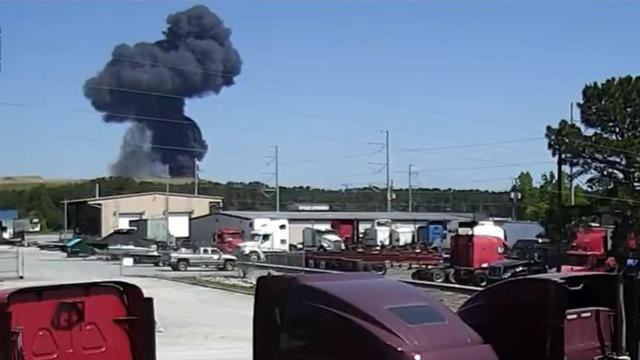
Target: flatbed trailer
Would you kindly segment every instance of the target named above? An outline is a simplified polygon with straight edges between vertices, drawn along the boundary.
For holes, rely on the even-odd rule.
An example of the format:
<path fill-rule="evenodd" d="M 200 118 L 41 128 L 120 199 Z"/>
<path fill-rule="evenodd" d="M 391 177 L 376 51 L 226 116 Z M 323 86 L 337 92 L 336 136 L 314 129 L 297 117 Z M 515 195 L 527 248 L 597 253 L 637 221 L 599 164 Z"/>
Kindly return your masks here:
<path fill-rule="evenodd" d="M 372 271 L 383 274 L 386 273 L 387 268 L 391 266 L 400 266 L 429 268 L 437 266 L 442 263 L 443 256 L 439 253 L 427 250 L 421 250 L 396 248 L 394 249 L 366 250 L 348 250 L 336 252 L 319 251 L 305 252 L 305 267 L 344 271 Z"/>

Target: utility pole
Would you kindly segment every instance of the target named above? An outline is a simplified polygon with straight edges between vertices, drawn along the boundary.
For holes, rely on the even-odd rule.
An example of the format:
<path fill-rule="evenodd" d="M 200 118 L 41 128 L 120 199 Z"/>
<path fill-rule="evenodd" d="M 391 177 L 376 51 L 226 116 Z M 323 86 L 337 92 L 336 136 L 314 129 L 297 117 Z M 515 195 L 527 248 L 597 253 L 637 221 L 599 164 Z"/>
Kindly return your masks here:
<path fill-rule="evenodd" d="M 413 171 L 413 165 L 409 163 L 408 170 L 408 211 L 411 212 L 413 211 L 412 180 L 413 175 L 417 174 L 418 173 Z"/>
<path fill-rule="evenodd" d="M 198 177 L 199 179 L 198 172 L 199 170 L 197 161 L 194 157 L 194 195 L 198 196 Z"/>
<path fill-rule="evenodd" d="M 390 176 L 390 157 L 389 134 L 389 130 L 381 130 L 381 132 L 385 133 L 385 143 L 375 142 L 370 142 L 369 145 L 376 145 L 382 147 L 377 151 L 380 151 L 384 148 L 386 151 L 386 161 L 383 163 L 371 163 L 369 164 L 382 166 L 375 173 L 381 172 L 383 168 L 386 170 L 386 211 L 391 213 L 392 186 Z"/>
<path fill-rule="evenodd" d="M 274 159 L 275 163 L 275 171 L 276 203 L 276 212 L 280 212 L 280 198 L 279 177 L 279 160 L 278 147 L 276 144 L 275 149 Z"/>
<path fill-rule="evenodd" d="M 570 196 L 570 205 L 573 206 L 575 205 L 575 191 L 573 175 L 573 166 L 570 166 L 569 178 Z M 573 112 L 574 105 L 572 101 L 570 104 L 570 122 L 573 126 L 574 121 Z"/>
<path fill-rule="evenodd" d="M 520 193 L 517 189 L 517 180 L 515 177 L 513 180 L 513 185 L 512 189 L 514 189 L 510 192 L 510 196 L 512 200 L 512 215 L 511 217 L 513 221 L 517 220 L 517 202 L 520 198 L 521 194 Z"/>
<path fill-rule="evenodd" d="M 66 234 L 68 229 L 68 200 L 65 199 L 64 202 L 64 234 Z"/>
<path fill-rule="evenodd" d="M 389 135 L 389 131 L 384 129 L 385 134 L 385 138 L 386 160 L 386 179 L 387 195 L 386 208 L 387 212 L 391 212 L 391 200 L 392 194 L 391 196 L 390 175 L 390 158 Z"/>

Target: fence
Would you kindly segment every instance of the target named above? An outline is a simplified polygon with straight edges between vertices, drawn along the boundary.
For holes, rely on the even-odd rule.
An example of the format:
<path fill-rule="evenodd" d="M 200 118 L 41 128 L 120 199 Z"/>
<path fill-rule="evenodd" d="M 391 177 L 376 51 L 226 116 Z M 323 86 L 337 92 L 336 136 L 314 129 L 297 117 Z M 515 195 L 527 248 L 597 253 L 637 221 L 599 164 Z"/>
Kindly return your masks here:
<path fill-rule="evenodd" d="M 15 279 L 22 279 L 24 276 L 24 258 L 21 247 L 16 246 L 12 247 L 0 247 L 0 280 Z"/>

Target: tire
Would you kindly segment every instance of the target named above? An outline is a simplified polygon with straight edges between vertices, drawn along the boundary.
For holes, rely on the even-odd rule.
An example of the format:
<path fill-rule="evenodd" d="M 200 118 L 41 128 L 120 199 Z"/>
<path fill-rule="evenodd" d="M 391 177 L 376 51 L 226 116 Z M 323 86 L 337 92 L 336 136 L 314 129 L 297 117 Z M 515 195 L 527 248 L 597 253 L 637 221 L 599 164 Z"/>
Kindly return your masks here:
<path fill-rule="evenodd" d="M 177 266 L 177 270 L 180 271 L 187 271 L 189 266 L 188 261 L 184 260 L 182 260 L 178 262 Z"/>
<path fill-rule="evenodd" d="M 228 271 L 233 271 L 235 268 L 235 263 L 233 261 L 227 260 L 229 261 L 225 261 L 223 266 L 223 270 Z"/>
<path fill-rule="evenodd" d="M 249 253 L 248 258 L 250 262 L 258 262 L 260 259 L 259 253 L 254 251 Z"/>
<path fill-rule="evenodd" d="M 473 284 L 479 287 L 486 287 L 488 284 L 489 280 L 487 274 L 484 272 L 477 272 L 473 274 Z"/>
<path fill-rule="evenodd" d="M 289 252 L 297 252 L 298 249 L 297 248 L 295 245 L 291 244 L 290 246 L 289 244 Z"/>
<path fill-rule="evenodd" d="M 430 273 L 430 280 L 437 283 L 441 283 L 445 282 L 446 276 L 444 271 L 440 269 L 432 269 Z"/>
<path fill-rule="evenodd" d="M 450 270 L 446 272 L 446 280 L 451 283 L 454 284 L 458 283 L 457 282 L 457 280 L 455 276 L 455 272 L 454 270 Z"/>
<path fill-rule="evenodd" d="M 422 269 L 420 269 L 413 271 L 411 274 L 411 279 L 414 280 L 424 280 L 426 276 L 425 277 L 426 270 Z"/>
<path fill-rule="evenodd" d="M 154 267 L 160 267 L 161 265 L 161 263 L 160 262 L 156 262 L 152 265 L 154 265 Z"/>
<path fill-rule="evenodd" d="M 371 271 L 377 274 L 381 275 L 385 275 L 387 271 L 387 266 L 386 268 L 385 264 L 375 264 L 371 266 Z"/>

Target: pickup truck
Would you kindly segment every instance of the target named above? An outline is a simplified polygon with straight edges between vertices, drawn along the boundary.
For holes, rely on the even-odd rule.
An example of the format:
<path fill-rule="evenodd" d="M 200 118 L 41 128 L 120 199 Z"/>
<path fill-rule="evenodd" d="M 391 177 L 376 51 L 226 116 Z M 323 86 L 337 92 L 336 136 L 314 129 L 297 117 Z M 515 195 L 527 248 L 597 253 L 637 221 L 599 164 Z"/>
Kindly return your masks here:
<path fill-rule="evenodd" d="M 186 271 L 190 266 L 197 267 L 216 267 L 221 270 L 231 271 L 235 268 L 235 264 L 237 260 L 235 256 L 224 254 L 217 248 L 200 248 L 196 253 L 182 252 L 174 252 L 170 254 L 169 264 L 172 270 L 177 271 Z"/>

